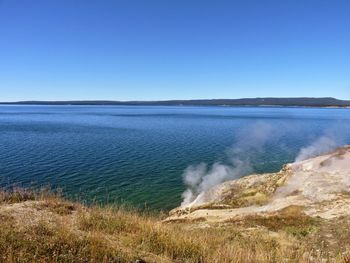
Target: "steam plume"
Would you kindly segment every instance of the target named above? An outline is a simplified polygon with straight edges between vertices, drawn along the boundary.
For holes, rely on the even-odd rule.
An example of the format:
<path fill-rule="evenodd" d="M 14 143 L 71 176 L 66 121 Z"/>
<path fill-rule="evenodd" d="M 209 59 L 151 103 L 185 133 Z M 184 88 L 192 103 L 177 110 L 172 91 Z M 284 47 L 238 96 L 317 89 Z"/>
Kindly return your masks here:
<path fill-rule="evenodd" d="M 301 149 L 296 157 L 295 161 L 300 161 L 326 153 L 331 151 L 335 149 L 335 148 L 344 144 L 348 141 L 348 132 L 350 127 L 348 123 L 339 123 L 338 121 L 337 125 L 330 127 L 324 131 L 323 135 L 317 138 L 313 143 L 308 146 Z"/>
<path fill-rule="evenodd" d="M 299 161 L 306 160 L 306 159 L 320 155 L 330 151 L 334 149 L 338 144 L 336 141 L 336 139 L 329 136 L 324 135 L 319 138 L 310 145 L 301 149 L 298 155 L 295 160 L 298 162 Z"/>
<path fill-rule="evenodd" d="M 261 151 L 272 133 L 271 130 L 272 130 L 271 126 L 263 122 L 258 122 L 253 125 L 241 131 L 238 135 L 236 139 L 237 142 L 226 152 L 227 158 L 227 164 L 223 164 L 222 162 L 216 162 L 210 167 L 204 163 L 189 166 L 184 172 L 183 177 L 184 182 L 187 187 L 186 191 L 182 194 L 183 200 L 181 206 L 189 205 L 192 202 L 203 192 L 214 186 L 219 184 L 225 181 L 240 177 L 253 171 L 250 160 L 252 153 L 257 153 Z"/>

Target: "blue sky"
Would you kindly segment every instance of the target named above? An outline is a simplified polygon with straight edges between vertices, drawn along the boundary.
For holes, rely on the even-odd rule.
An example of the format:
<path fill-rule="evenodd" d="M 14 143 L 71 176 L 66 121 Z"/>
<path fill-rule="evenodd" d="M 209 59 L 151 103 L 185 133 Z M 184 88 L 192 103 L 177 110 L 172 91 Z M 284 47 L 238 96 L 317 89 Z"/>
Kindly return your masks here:
<path fill-rule="evenodd" d="M 350 100 L 350 1 L 346 0 L 273 0 L 216 1 L 196 0 L 115 0 L 111 1 L 69 0 L 0 0 L 0 101 L 35 100 L 103 99 L 114 100 L 150 100 L 173 99 L 216 98 L 313 96 L 314 97 L 330 96 Z"/>

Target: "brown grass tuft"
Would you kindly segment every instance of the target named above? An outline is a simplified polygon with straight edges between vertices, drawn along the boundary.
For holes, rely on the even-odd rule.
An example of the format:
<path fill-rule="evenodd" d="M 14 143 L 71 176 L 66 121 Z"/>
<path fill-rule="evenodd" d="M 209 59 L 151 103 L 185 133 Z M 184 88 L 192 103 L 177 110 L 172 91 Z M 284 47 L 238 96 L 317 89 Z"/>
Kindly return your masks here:
<path fill-rule="evenodd" d="M 35 196 L 32 200 L 39 201 L 27 202 L 23 206 L 14 204 L 14 200 L 28 200 L 28 196 L 32 198 L 30 194 L 24 195 L 16 192 L 14 198 L 8 193 L 1 193 L 5 201 L 0 206 L 0 262 L 134 262 L 138 260 L 146 262 L 218 262 L 349 262 L 348 252 L 350 219 L 344 218 L 336 222 L 325 222 L 307 217 L 302 211 L 302 207 L 292 206 L 282 211 L 278 214 L 267 217 L 250 217 L 240 221 L 210 226 L 208 222 L 186 222 L 165 224 L 161 222 L 161 218 L 126 209 L 118 208 L 85 207 L 79 204 L 71 203 L 56 196 L 39 197 Z M 18 211 L 9 208 L 23 209 Z M 34 215 L 38 220 L 32 220 Z M 29 218 L 24 218 L 27 213 Z"/>
<path fill-rule="evenodd" d="M 253 227 L 262 226 L 272 231 L 278 231 L 282 230 L 294 236 L 306 236 L 312 232 L 318 226 L 319 220 L 308 216 L 303 212 L 303 207 L 299 206 L 290 206 L 283 209 L 277 213 L 273 215 L 259 215 L 247 216 L 241 220 L 232 221 L 235 223 L 247 227 Z"/>

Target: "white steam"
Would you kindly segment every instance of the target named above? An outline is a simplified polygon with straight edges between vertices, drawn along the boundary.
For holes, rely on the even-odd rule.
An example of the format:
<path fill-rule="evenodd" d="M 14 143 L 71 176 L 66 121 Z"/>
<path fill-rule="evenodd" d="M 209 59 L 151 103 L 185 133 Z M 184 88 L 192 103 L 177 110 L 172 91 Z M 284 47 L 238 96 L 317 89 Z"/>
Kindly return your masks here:
<path fill-rule="evenodd" d="M 184 172 L 183 177 L 184 182 L 187 187 L 186 191 L 182 194 L 183 200 L 181 206 L 189 205 L 192 202 L 202 193 L 208 190 L 208 189 L 225 181 L 237 178 L 249 173 L 253 170 L 251 165 L 250 158 L 253 152 L 258 153 L 262 150 L 265 144 L 272 134 L 272 130 L 271 126 L 263 122 L 258 122 L 253 125 L 241 131 L 236 138 L 237 142 L 226 152 L 227 164 L 219 162 L 214 163 L 211 167 L 204 163 L 189 166 Z"/>
<path fill-rule="evenodd" d="M 319 138 L 310 145 L 301 149 L 295 160 L 296 162 L 301 161 L 323 154 L 332 150 L 337 147 L 338 143 L 337 143 L 336 139 L 326 135 L 324 135 Z"/>
<path fill-rule="evenodd" d="M 318 137 L 313 143 L 308 146 L 301 149 L 296 158 L 295 161 L 300 161 L 330 152 L 336 148 L 347 143 L 349 138 L 349 134 L 350 126 L 348 122 L 337 122 L 336 124 L 328 128 L 324 131 L 322 136 Z"/>
<path fill-rule="evenodd" d="M 251 160 L 263 151 L 266 143 L 272 140 L 277 140 L 283 135 L 290 132 L 297 133 L 300 127 L 296 126 L 291 130 L 289 125 L 273 125 L 279 129 L 272 129 L 272 126 L 264 122 L 260 121 L 242 130 L 236 136 L 236 143 L 226 151 L 226 158 L 225 162 L 218 161 L 211 166 L 205 163 L 190 166 L 183 172 L 183 181 L 187 188 L 182 194 L 183 200 L 181 206 L 183 207 L 193 203 L 197 205 L 201 203 L 204 192 L 217 185 L 223 182 L 241 177 L 253 172 Z M 339 125 L 335 125 L 325 130 L 322 136 L 318 138 L 310 145 L 301 149 L 296 157 L 295 161 L 300 161 L 332 151 L 337 147 L 344 144 L 348 135 L 349 125 L 345 123 L 340 123 Z M 284 146 L 284 151 L 288 151 L 288 146 Z M 283 144 L 279 143 L 279 146 L 283 148 Z"/>

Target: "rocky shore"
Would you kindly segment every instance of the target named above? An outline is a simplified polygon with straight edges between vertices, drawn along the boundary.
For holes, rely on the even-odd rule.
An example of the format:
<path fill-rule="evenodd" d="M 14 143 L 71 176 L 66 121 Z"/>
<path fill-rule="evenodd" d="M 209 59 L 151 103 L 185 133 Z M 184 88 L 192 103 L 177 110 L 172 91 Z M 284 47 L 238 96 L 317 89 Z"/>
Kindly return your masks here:
<path fill-rule="evenodd" d="M 0 262 L 158 262 L 217 262 L 247 262 L 251 263 L 262 262 L 350 262 L 350 146 L 344 146 L 330 153 L 303 161 L 285 165 L 281 171 L 276 173 L 248 176 L 221 184 L 201 194 L 189 205 L 172 210 L 169 216 L 161 214 L 157 215 L 117 207 L 85 206 L 80 203 L 69 201 L 49 191 L 41 191 L 37 192 L 24 189 L 14 189 L 10 191 L 0 191 Z"/>
<path fill-rule="evenodd" d="M 200 219 L 212 222 L 223 222 L 228 220 L 241 219 L 246 216 L 258 215 L 263 216 L 267 216 L 271 214 L 275 214 L 290 206 L 297 206 L 301 208 L 306 215 L 313 217 L 319 217 L 327 219 L 350 215 L 350 146 L 343 146 L 330 153 L 302 161 L 285 165 L 282 170 L 276 173 L 247 176 L 236 180 L 225 182 L 199 195 L 193 202 L 186 206 L 177 208 L 171 211 L 167 221 L 190 220 L 196 220 Z"/>

